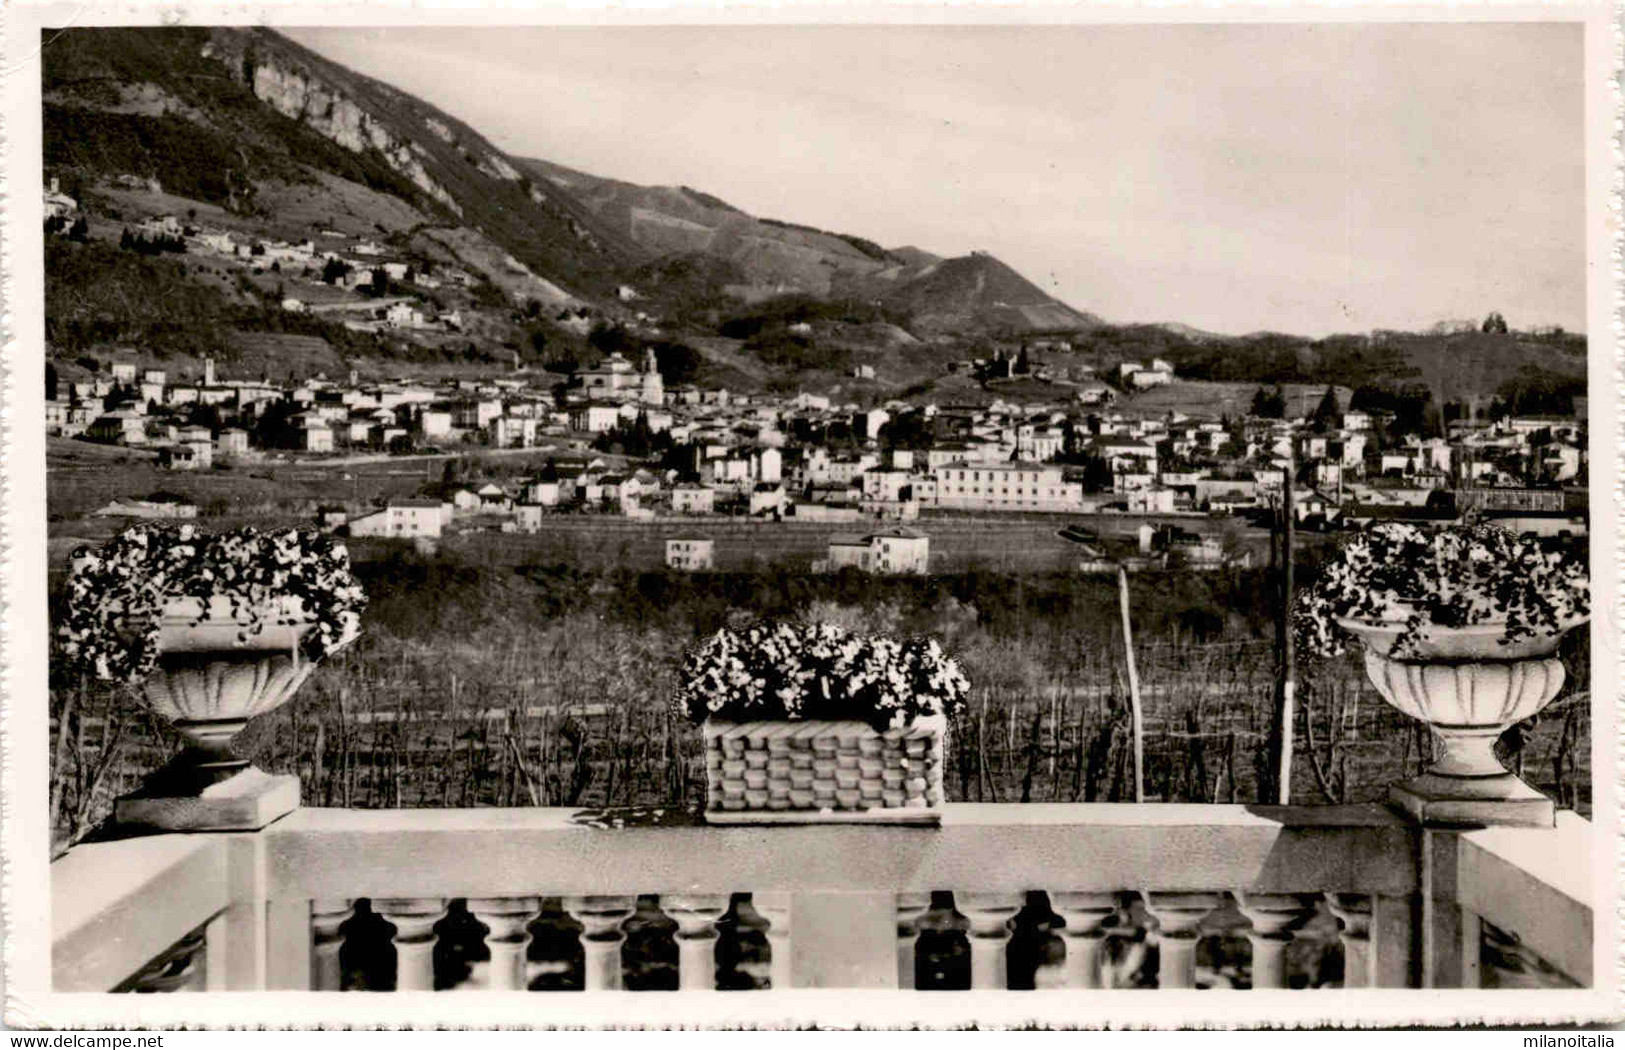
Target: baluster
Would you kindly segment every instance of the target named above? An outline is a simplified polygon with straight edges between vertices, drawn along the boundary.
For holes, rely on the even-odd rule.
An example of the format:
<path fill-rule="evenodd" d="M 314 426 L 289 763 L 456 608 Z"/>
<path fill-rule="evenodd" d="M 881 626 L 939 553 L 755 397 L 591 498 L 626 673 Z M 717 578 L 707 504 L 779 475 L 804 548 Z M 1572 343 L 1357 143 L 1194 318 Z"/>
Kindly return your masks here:
<path fill-rule="evenodd" d="M 532 939 L 528 929 L 529 924 L 540 914 L 541 902 L 537 897 L 516 897 L 512 898 L 474 898 L 467 901 L 467 909 L 488 931 L 484 939 L 490 954 L 485 987 L 490 990 L 524 990 L 527 986 L 526 963 L 527 951 Z"/>
<path fill-rule="evenodd" d="M 1195 988 L 1195 950 L 1198 938 L 1198 927 L 1201 920 L 1223 902 L 1223 895 L 1218 893 L 1145 892 L 1143 896 L 1147 911 L 1158 920 L 1157 940 L 1160 957 L 1158 988 Z"/>
<path fill-rule="evenodd" d="M 1051 908 L 1066 921 L 1061 933 L 1065 939 L 1066 951 L 1063 975 L 1065 987 L 1087 989 L 1104 988 L 1101 972 L 1106 938 L 1104 923 L 1118 911 L 1116 894 L 1095 892 L 1051 892 Z"/>
<path fill-rule="evenodd" d="M 1372 900 L 1365 895 L 1327 892 L 1325 896 L 1331 912 L 1341 923 L 1340 938 L 1344 952 L 1344 988 L 1374 987 L 1371 941 Z"/>
<path fill-rule="evenodd" d="M 1252 988 L 1257 989 L 1284 989 L 1288 987 L 1286 968 L 1286 948 L 1295 937 L 1291 930 L 1292 925 L 1312 912 L 1312 904 L 1303 896 L 1291 894 L 1269 894 L 1237 893 L 1240 910 L 1253 924 L 1247 935 L 1252 946 Z"/>
<path fill-rule="evenodd" d="M 716 988 L 716 969 L 715 956 L 718 934 L 715 924 L 727 910 L 728 900 L 727 895 L 709 894 L 692 894 L 664 897 L 661 901 L 662 909 L 680 926 L 676 937 L 679 951 L 679 988 L 683 991 L 704 990 L 713 992 Z"/>
<path fill-rule="evenodd" d="M 971 950 L 971 986 L 973 990 L 984 989 L 1006 990 L 1008 986 L 1008 970 L 1006 948 L 1011 935 L 1010 921 L 1023 905 L 1023 895 L 1019 893 L 955 893 L 956 906 L 970 921 L 969 939 Z"/>
<path fill-rule="evenodd" d="M 342 968 L 340 954 L 346 940 L 340 927 L 354 915 L 353 903 L 347 899 L 317 899 L 311 903 L 311 929 L 312 989 L 318 991 L 342 991 Z"/>
<path fill-rule="evenodd" d="M 773 893 L 752 893 L 751 905 L 760 916 L 767 920 L 769 924 L 766 934 L 770 952 L 770 986 L 772 990 L 782 990 L 792 987 L 791 969 L 792 955 L 791 936 L 791 895 L 786 892 Z"/>
<path fill-rule="evenodd" d="M 929 908 L 931 899 L 929 894 L 897 894 L 896 913 L 898 986 L 901 990 L 917 990 L 916 957 L 917 945 L 920 933 L 920 920 Z"/>
<path fill-rule="evenodd" d="M 572 896 L 562 902 L 566 911 L 584 926 L 580 939 L 584 955 L 583 987 L 585 991 L 609 991 L 622 989 L 622 945 L 625 938 L 621 926 L 636 910 L 636 899 L 631 896 L 599 896 Z"/>
<path fill-rule="evenodd" d="M 381 899 L 373 902 L 374 912 L 396 928 L 391 940 L 396 950 L 397 961 L 395 990 L 400 991 L 431 991 L 434 987 L 433 951 L 438 937 L 433 926 L 446 916 L 446 901 L 442 898 L 419 898 L 415 899 Z"/>

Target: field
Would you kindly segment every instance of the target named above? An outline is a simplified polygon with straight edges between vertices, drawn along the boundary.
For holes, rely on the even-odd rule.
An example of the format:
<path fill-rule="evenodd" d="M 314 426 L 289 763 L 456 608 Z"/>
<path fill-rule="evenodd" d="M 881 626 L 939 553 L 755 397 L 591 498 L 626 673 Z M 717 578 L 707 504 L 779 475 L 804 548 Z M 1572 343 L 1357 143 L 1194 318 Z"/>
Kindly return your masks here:
<path fill-rule="evenodd" d="M 485 451 L 466 457 L 445 454 L 395 457 L 370 454 L 360 457 L 290 460 L 269 458 L 226 462 L 206 471 L 188 472 L 158 468 L 153 452 L 92 443 L 73 439 L 48 438 L 46 452 L 48 474 L 47 511 L 53 535 L 83 527 L 82 517 L 116 498 L 144 498 L 158 490 L 176 493 L 197 504 L 204 516 L 259 514 L 281 523 L 293 515 L 308 522 L 317 504 L 329 502 L 368 504 L 377 499 L 415 494 L 425 482 L 441 480 L 447 460 L 473 464 L 475 469 L 523 475 L 551 453 L 547 450 Z M 618 462 L 617 457 L 605 456 L 606 462 Z"/>
<path fill-rule="evenodd" d="M 1226 416 L 1237 419 L 1247 414 L 1260 387 L 1272 391 L 1273 384 L 1187 380 L 1176 380 L 1166 385 L 1155 387 L 1119 399 L 1112 407 L 1154 414 L 1177 412 L 1199 416 Z M 1326 384 L 1281 383 L 1286 400 L 1286 418 L 1310 415 L 1324 396 Z M 1348 387 L 1335 387 L 1339 404 L 1346 408 L 1353 394 Z"/>
<path fill-rule="evenodd" d="M 271 461 L 242 461 L 204 472 L 173 471 L 158 467 L 153 453 L 71 440 L 49 439 L 47 447 L 47 515 L 55 533 L 83 526 L 79 519 L 116 498 L 145 498 L 158 490 L 175 493 L 198 505 L 203 515 L 265 515 L 271 518 L 299 515 L 307 521 L 315 503 L 410 494 L 439 470 L 430 459 L 387 461 L 344 468 Z"/>
<path fill-rule="evenodd" d="M 255 461 L 194 473 L 160 469 L 149 452 L 54 438 L 47 443 L 50 562 L 60 572 L 73 546 L 107 539 L 123 525 L 119 519 L 85 517 L 116 498 L 145 498 L 158 491 L 175 493 L 197 504 L 209 529 L 239 524 L 309 524 L 318 505 L 340 502 L 362 507 L 382 498 L 413 495 L 427 482 L 440 480 L 451 457 L 394 457 L 358 463 Z M 831 535 L 875 529 L 874 520 L 839 523 L 764 522 L 715 516 L 641 522 L 614 515 L 558 514 L 544 517 L 541 532 L 531 535 L 503 534 L 496 518 L 444 542 L 472 560 L 508 564 L 555 561 L 601 568 L 624 566 L 655 568 L 664 564 L 664 540 L 681 534 L 714 538 L 719 569 L 782 564 L 805 569 L 812 560 L 824 557 Z M 944 511 L 926 514 L 914 525 L 932 537 L 932 571 L 959 570 L 972 567 L 1033 571 L 1074 569 L 1079 548 L 1057 535 L 1064 526 L 1074 525 L 1119 543 L 1130 543 L 1145 521 L 1176 521 L 1188 531 L 1231 536 L 1237 550 L 1251 550 L 1255 566 L 1267 562 L 1267 534 L 1231 519 L 1162 515 L 974 514 Z M 452 467 L 485 475 L 520 476 L 554 453 L 545 449 L 527 453 L 481 453 Z M 1303 537 L 1307 547 L 1324 541 L 1313 534 Z M 354 545 L 363 557 L 368 545 Z"/>
<path fill-rule="evenodd" d="M 469 558 L 505 564 L 557 561 L 593 568 L 656 568 L 664 564 L 664 540 L 680 536 L 714 539 L 716 567 L 723 571 L 777 566 L 804 573 L 814 560 L 824 558 L 832 535 L 867 532 L 883 526 L 871 519 L 851 522 L 774 522 L 722 517 L 698 517 L 642 522 L 611 515 L 557 515 L 544 518 L 539 533 L 468 532 L 444 543 Z M 1065 526 L 1079 527 L 1111 541 L 1115 548 L 1126 552 L 1137 540 L 1137 529 L 1145 522 L 1177 521 L 1186 531 L 1231 536 L 1238 549 L 1252 551 L 1255 566 L 1268 562 L 1268 533 L 1231 520 L 1165 515 L 1004 515 L 979 517 L 945 512 L 925 515 L 909 525 L 931 537 L 930 567 L 933 572 L 956 572 L 975 568 L 1014 572 L 1049 572 L 1074 570 L 1080 559 L 1079 546 L 1058 535 Z M 1309 536 L 1311 543 L 1323 543 L 1322 537 Z"/>

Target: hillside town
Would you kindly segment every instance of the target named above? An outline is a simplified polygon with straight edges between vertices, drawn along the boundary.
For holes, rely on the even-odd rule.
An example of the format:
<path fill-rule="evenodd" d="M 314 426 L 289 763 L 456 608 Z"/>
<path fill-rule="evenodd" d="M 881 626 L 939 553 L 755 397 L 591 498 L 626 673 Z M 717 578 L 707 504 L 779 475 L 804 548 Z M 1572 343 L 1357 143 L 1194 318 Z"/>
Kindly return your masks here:
<path fill-rule="evenodd" d="M 695 530 L 708 518 L 829 524 L 834 531 L 817 569 L 899 573 L 929 572 L 929 521 L 935 517 L 1143 516 L 1132 566 L 1218 568 L 1250 557 L 1186 521 L 1234 518 L 1266 526 L 1280 511 L 1289 470 L 1293 520 L 1307 532 L 1354 528 L 1379 520 L 1488 521 L 1548 537 L 1585 535 L 1585 401 L 1578 398 L 1574 417 L 1513 416 L 1453 420 L 1443 435 L 1397 434 L 1392 413 L 1350 407 L 1331 386 L 1311 411 L 1290 413 L 1261 387 L 1251 413 L 1236 418 L 1114 409 L 1116 395 L 1177 378 L 1166 362 L 1121 366 L 1108 382 L 1079 387 L 1071 404 L 888 402 L 868 408 L 815 394 L 748 394 L 665 383 L 651 349 L 637 362 L 617 352 L 569 377 L 521 374 L 436 383 L 315 377 L 290 383 L 224 376 L 209 359 L 198 377 L 186 378 L 116 360 L 92 378 L 60 382 L 45 406 L 51 435 L 148 450 L 173 471 L 206 471 L 237 462 L 345 463 L 395 457 L 535 449 L 540 466 L 525 476 L 426 483 L 417 495 L 373 505 L 323 507 L 320 524 L 354 535 L 432 540 L 450 532 L 540 533 L 561 515 L 602 515 L 673 524 L 666 565 L 679 571 L 713 568 L 713 542 Z M 1110 569 L 1113 563 L 1089 529 L 1078 529 L 1081 569 Z"/>

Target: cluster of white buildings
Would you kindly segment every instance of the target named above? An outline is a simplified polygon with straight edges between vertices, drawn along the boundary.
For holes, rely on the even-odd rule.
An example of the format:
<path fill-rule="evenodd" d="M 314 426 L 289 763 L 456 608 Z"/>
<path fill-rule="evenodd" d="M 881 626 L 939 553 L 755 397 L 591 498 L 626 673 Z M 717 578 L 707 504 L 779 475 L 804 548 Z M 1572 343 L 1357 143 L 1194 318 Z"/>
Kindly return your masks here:
<path fill-rule="evenodd" d="M 615 353 L 559 389 L 532 386 L 524 376 L 433 383 L 311 379 L 280 385 L 265 379 L 224 379 L 206 361 L 200 381 L 120 362 L 46 403 L 47 425 L 54 434 L 159 448 L 166 466 L 204 470 L 222 457 L 261 454 L 260 442 L 315 455 L 354 451 L 553 447 L 613 451 L 635 433 L 659 450 L 641 461 L 559 460 L 543 475 L 447 499 L 458 515 L 501 515 L 510 530 L 538 531 L 549 514 L 586 511 L 646 518 L 721 515 L 837 523 L 917 520 L 923 513 L 1192 515 L 1278 509 L 1288 471 L 1294 472 L 1293 515 L 1312 526 L 1441 508 L 1440 490 L 1463 503 L 1475 491 L 1582 485 L 1585 477 L 1584 422 L 1573 418 L 1511 417 L 1493 423 L 1455 423 L 1446 436 L 1383 441 L 1390 421 L 1366 411 L 1348 410 L 1329 420 L 1214 419 L 1171 412 L 1156 416 L 1067 405 L 841 404 L 826 395 L 771 396 L 666 384 L 652 350 L 635 362 Z M 196 406 L 214 406 L 215 426 L 200 426 Z M 1122 376 L 1171 374 L 1157 363 Z M 429 528 L 408 516 L 397 523 L 411 533 Z M 1488 515 L 1518 508 L 1478 507 Z"/>

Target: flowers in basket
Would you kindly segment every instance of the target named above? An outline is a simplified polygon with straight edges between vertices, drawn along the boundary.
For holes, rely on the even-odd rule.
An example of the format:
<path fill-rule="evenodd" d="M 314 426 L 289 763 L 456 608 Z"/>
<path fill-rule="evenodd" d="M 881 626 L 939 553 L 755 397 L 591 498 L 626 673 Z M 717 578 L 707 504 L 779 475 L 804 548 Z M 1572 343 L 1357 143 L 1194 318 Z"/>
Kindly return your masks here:
<path fill-rule="evenodd" d="M 688 653 L 673 704 L 680 715 L 698 724 L 709 718 L 730 721 L 787 720 L 860 720 L 879 731 L 907 726 L 920 717 L 935 715 L 956 716 L 962 709 L 970 686 L 958 663 L 933 639 L 900 640 L 856 634 L 834 625 L 783 622 L 720 630 Z"/>
<path fill-rule="evenodd" d="M 1518 536 L 1498 527 L 1483 525 L 1449 526 L 1433 529 L 1398 522 L 1378 524 L 1348 539 L 1323 567 L 1317 583 L 1298 597 L 1293 614 L 1299 647 L 1314 656 L 1334 656 L 1344 651 L 1351 638 L 1337 621 L 1350 620 L 1401 627 L 1392 651 L 1396 657 L 1413 656 L 1424 633 L 1430 629 L 1503 625 L 1498 643 L 1505 647 L 1521 640 L 1558 634 L 1590 616 L 1589 568 L 1584 552 L 1549 548 L 1534 536 Z"/>
<path fill-rule="evenodd" d="M 195 599 L 200 609 L 196 623 L 205 621 L 215 600 L 224 599 L 242 643 L 269 626 L 307 625 L 298 643 L 301 654 L 315 661 L 355 638 L 367 598 L 351 571 L 347 550 L 324 533 L 294 528 L 263 531 L 248 527 L 211 535 L 185 525 L 134 525 L 99 549 L 81 549 L 74 552 L 64 615 L 57 632 L 58 654 L 66 668 L 107 681 L 136 682 L 150 675 L 158 659 L 160 627 L 166 608 L 179 599 Z"/>

